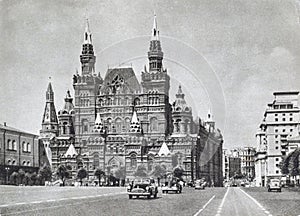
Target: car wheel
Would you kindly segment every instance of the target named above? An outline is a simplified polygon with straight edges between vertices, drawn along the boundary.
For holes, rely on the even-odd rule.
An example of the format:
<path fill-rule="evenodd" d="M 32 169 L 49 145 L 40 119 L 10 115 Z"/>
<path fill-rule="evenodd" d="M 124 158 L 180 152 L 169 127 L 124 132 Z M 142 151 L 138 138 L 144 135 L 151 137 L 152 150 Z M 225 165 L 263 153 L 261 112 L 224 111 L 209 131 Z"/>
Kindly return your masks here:
<path fill-rule="evenodd" d="M 269 187 L 268 190 L 269 193 L 271 191 Z"/>
<path fill-rule="evenodd" d="M 132 199 L 132 195 L 129 195 L 129 199 Z"/>
<path fill-rule="evenodd" d="M 150 199 L 151 197 L 151 195 L 147 195 L 147 199 Z"/>
<path fill-rule="evenodd" d="M 281 189 L 277 190 L 280 192 L 281 192 Z"/>

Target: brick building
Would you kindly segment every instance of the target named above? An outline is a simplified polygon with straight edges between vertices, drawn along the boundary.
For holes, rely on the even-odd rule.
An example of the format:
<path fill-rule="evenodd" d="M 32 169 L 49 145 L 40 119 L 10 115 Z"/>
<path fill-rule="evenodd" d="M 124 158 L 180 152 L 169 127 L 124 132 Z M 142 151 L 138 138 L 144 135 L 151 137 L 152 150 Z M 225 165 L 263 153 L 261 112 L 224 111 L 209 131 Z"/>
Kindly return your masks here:
<path fill-rule="evenodd" d="M 170 78 L 167 69 L 163 67 L 163 54 L 156 18 L 154 19 L 148 55 L 149 65 L 141 72 L 141 82 L 140 84 L 132 67 L 125 67 L 108 69 L 104 77 L 95 73 L 95 56 L 88 21 L 86 26 L 80 59 L 82 67 L 81 74 L 77 73 L 73 76 L 74 98 L 74 104 L 69 91 L 65 99 L 65 106 L 56 114 L 54 103 L 54 93 L 50 82 L 46 94 L 46 103 L 40 135 L 54 170 L 61 164 L 66 165 L 74 175 L 79 168 L 85 168 L 89 174 L 89 179 L 93 179 L 93 173 L 96 168 L 100 168 L 109 174 L 124 168 L 127 180 L 134 178 L 137 167 L 144 166 L 149 176 L 156 166 L 160 166 L 170 173 L 175 167 L 183 168 L 186 181 L 199 177 L 204 176 L 220 185 L 222 176 L 222 147 L 223 139 L 209 113 L 208 120 L 200 124 L 194 121 L 192 109 L 185 101 L 185 95 L 179 85 L 175 100 L 171 105 L 169 99 Z M 200 161 L 205 156 L 206 160 Z"/>

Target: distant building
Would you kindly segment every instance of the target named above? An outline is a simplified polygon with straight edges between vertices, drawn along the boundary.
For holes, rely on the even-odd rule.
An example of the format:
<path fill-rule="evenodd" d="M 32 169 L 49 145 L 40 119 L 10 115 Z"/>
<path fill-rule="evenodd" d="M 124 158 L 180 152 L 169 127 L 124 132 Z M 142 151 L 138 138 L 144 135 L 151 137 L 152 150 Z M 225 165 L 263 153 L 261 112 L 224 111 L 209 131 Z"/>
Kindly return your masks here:
<path fill-rule="evenodd" d="M 238 157 L 228 157 L 229 163 L 229 178 L 235 177 L 241 175 L 241 159 Z"/>
<path fill-rule="evenodd" d="M 257 146 L 255 162 L 256 172 L 256 186 L 266 186 L 268 179 L 283 177 L 280 166 L 281 161 L 287 154 L 289 150 L 288 139 L 292 136 L 293 132 L 299 125 L 300 118 L 299 97 L 300 96 L 298 91 L 291 91 L 287 92 L 274 92 L 274 101 L 269 104 L 264 114 L 264 117 L 259 130 L 256 135 L 257 139 Z"/>
<path fill-rule="evenodd" d="M 223 164 L 223 178 L 225 181 L 229 181 L 229 154 L 227 149 L 223 149 L 223 155 L 222 157 L 223 161 L 222 166 Z"/>
<path fill-rule="evenodd" d="M 22 169 L 26 172 L 37 172 L 40 165 L 40 152 L 38 136 L 27 132 L 16 129 L 12 127 L 8 126 L 4 122 L 4 125 L 0 124 L 0 184 L 4 184 L 9 183 L 10 176 L 14 171 L 18 172 L 19 169 Z"/>
<path fill-rule="evenodd" d="M 234 177 L 239 176 L 242 174 L 241 171 L 241 158 L 239 157 L 239 153 L 237 149 L 234 149 L 230 150 L 224 149 L 223 152 L 223 172 L 224 180 L 228 181 L 229 179 Z"/>
<path fill-rule="evenodd" d="M 255 175 L 255 163 L 254 165 L 255 159 L 255 152 L 256 152 L 254 147 L 243 147 L 238 150 L 239 157 L 241 158 L 241 174 L 249 179 L 253 179 Z"/>

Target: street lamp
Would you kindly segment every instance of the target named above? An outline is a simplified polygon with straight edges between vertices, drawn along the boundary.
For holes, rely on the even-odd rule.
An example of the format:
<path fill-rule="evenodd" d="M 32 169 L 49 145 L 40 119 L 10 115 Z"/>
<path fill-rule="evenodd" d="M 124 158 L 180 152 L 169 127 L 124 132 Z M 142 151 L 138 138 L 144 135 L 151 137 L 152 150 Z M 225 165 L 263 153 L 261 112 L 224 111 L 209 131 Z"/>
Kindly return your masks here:
<path fill-rule="evenodd" d="M 8 173 L 10 169 L 9 167 L 5 167 L 6 173 L 6 184 L 8 184 L 8 175 L 9 177 Z"/>

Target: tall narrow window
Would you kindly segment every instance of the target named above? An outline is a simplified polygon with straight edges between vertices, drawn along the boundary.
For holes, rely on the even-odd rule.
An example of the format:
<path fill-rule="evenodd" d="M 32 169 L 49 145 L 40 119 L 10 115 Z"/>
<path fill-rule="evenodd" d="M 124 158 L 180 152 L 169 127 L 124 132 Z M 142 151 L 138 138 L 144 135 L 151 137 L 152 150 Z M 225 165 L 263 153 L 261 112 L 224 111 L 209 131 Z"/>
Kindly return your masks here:
<path fill-rule="evenodd" d="M 135 166 L 136 168 L 137 163 L 136 154 L 131 154 L 130 159 L 130 166 L 134 168 Z"/>
<path fill-rule="evenodd" d="M 158 131 L 158 121 L 156 117 L 152 117 L 150 120 L 150 131 Z"/>
<path fill-rule="evenodd" d="M 122 129 L 122 120 L 119 118 L 118 117 L 115 121 L 116 125 L 116 131 L 117 133 L 121 133 Z"/>

